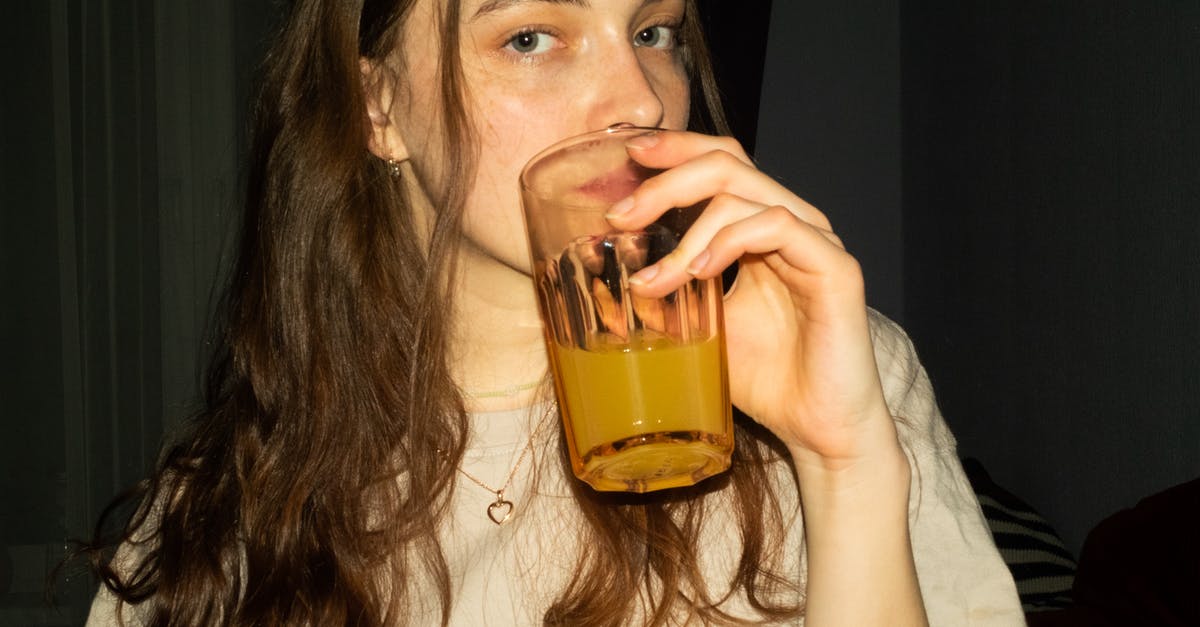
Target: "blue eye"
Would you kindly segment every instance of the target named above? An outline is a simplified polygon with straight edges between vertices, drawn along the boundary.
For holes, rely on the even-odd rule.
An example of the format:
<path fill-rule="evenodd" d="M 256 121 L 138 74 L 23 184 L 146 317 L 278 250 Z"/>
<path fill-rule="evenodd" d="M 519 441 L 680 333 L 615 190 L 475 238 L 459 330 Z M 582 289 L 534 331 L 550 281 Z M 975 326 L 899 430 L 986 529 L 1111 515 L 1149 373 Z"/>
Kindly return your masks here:
<path fill-rule="evenodd" d="M 523 55 L 541 54 L 551 49 L 554 43 L 554 37 L 548 33 L 533 31 L 523 31 L 512 37 L 507 43 L 506 47 L 510 48 L 514 51 Z"/>
<path fill-rule="evenodd" d="M 675 33 L 674 28 L 664 25 L 659 25 L 646 28 L 635 35 L 634 42 L 636 46 L 656 48 L 669 48 L 673 46 L 675 42 Z"/>

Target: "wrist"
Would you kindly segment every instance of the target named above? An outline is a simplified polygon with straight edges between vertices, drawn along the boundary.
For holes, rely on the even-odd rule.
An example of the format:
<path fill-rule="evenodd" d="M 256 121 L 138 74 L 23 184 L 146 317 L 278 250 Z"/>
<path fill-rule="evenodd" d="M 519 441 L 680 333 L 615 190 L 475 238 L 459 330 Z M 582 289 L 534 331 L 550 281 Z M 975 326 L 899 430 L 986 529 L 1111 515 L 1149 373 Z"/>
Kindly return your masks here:
<path fill-rule="evenodd" d="M 896 440 L 890 448 L 882 447 L 852 462 L 797 464 L 809 562 L 809 598 L 808 617 L 813 625 L 925 624 L 924 611 L 913 558 L 908 517 L 911 471 L 907 458 Z M 860 603 L 863 598 L 873 599 L 871 604 Z"/>
<path fill-rule="evenodd" d="M 797 444 L 787 444 L 798 478 L 802 485 L 812 484 L 812 488 L 821 487 L 826 490 L 835 492 L 863 484 L 889 484 L 895 486 L 902 482 L 907 487 L 911 473 L 907 457 L 901 446 L 894 422 L 887 410 L 883 408 L 878 415 L 862 422 L 853 434 L 844 434 L 841 439 L 852 444 L 825 448 L 838 454 L 823 453 L 810 447 Z"/>
<path fill-rule="evenodd" d="M 892 448 L 852 460 L 823 460 L 813 461 L 794 458 L 796 473 L 802 499 L 806 506 L 822 504 L 827 507 L 836 503 L 848 505 L 859 504 L 875 509 L 892 502 L 898 510 L 906 513 L 912 472 L 907 458 L 897 441 Z M 793 451 L 793 456 L 804 453 Z"/>

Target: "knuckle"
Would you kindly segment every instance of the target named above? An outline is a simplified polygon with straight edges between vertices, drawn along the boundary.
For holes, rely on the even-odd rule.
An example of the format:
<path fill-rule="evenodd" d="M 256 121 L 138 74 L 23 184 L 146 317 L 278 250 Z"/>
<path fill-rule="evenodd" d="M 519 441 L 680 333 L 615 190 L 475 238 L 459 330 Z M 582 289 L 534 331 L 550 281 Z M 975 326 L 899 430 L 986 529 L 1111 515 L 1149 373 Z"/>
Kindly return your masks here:
<path fill-rule="evenodd" d="M 852 255 L 848 253 L 843 253 L 838 256 L 838 261 L 836 262 L 835 273 L 839 283 L 846 285 L 861 286 L 865 283 L 860 262 Z"/>
<path fill-rule="evenodd" d="M 826 215 L 818 209 L 814 208 L 812 210 L 813 217 L 812 222 L 815 226 L 829 232 L 833 233 L 834 231 L 832 224 Z"/>
<path fill-rule="evenodd" d="M 829 261 L 824 270 L 820 275 L 818 289 L 823 292 L 832 293 L 862 292 L 865 288 L 865 284 L 858 261 L 849 254 L 839 254 L 836 259 Z"/>
<path fill-rule="evenodd" d="M 717 138 L 717 144 L 720 148 L 720 150 L 739 161 L 744 162 L 749 160 L 747 155 L 741 143 L 735 138 L 731 136 L 721 136 Z"/>
<path fill-rule="evenodd" d="M 788 209 L 781 205 L 774 205 L 764 210 L 765 217 L 770 221 L 770 224 L 776 227 L 781 228 L 798 222 L 797 217 Z"/>
<path fill-rule="evenodd" d="M 705 154 L 704 158 L 706 162 L 710 163 L 712 167 L 718 168 L 723 172 L 727 172 L 734 168 L 741 167 L 746 164 L 733 154 L 723 149 L 714 149 Z"/>
<path fill-rule="evenodd" d="M 723 224 L 711 237 L 710 244 L 711 248 L 725 248 L 730 247 L 739 248 L 744 245 L 745 234 L 737 223 Z"/>
<path fill-rule="evenodd" d="M 740 200 L 736 195 L 726 192 L 719 192 L 712 197 L 709 203 L 710 207 L 717 211 L 722 211 L 733 208 Z"/>

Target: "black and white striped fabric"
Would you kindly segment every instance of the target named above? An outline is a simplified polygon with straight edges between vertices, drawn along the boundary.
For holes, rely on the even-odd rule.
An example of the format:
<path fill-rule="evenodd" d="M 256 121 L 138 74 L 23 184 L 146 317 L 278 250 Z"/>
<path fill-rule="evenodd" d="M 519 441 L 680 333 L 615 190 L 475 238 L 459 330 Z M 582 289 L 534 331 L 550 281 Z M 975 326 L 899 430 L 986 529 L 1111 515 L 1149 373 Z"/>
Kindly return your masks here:
<path fill-rule="evenodd" d="M 961 462 L 980 503 L 999 551 L 1013 575 L 1023 608 L 1027 613 L 1068 607 L 1071 603 L 1071 592 L 1077 566 L 1077 562 L 1053 527 L 1024 501 L 996 484 L 978 460 L 966 457 Z"/>

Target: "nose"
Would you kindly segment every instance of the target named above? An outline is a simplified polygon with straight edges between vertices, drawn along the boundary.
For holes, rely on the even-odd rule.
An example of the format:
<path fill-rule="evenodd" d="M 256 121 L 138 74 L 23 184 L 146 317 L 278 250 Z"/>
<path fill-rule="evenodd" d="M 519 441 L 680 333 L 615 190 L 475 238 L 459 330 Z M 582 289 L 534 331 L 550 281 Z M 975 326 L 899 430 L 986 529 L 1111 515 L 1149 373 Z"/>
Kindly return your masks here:
<path fill-rule="evenodd" d="M 638 126 L 661 126 L 664 116 L 664 103 L 659 91 L 664 88 L 638 57 L 637 50 L 626 41 L 622 44 L 614 43 L 605 53 L 594 55 L 589 74 L 593 77 L 590 91 L 594 99 L 589 108 L 588 127 L 594 130 L 620 124 L 630 124 Z"/>

